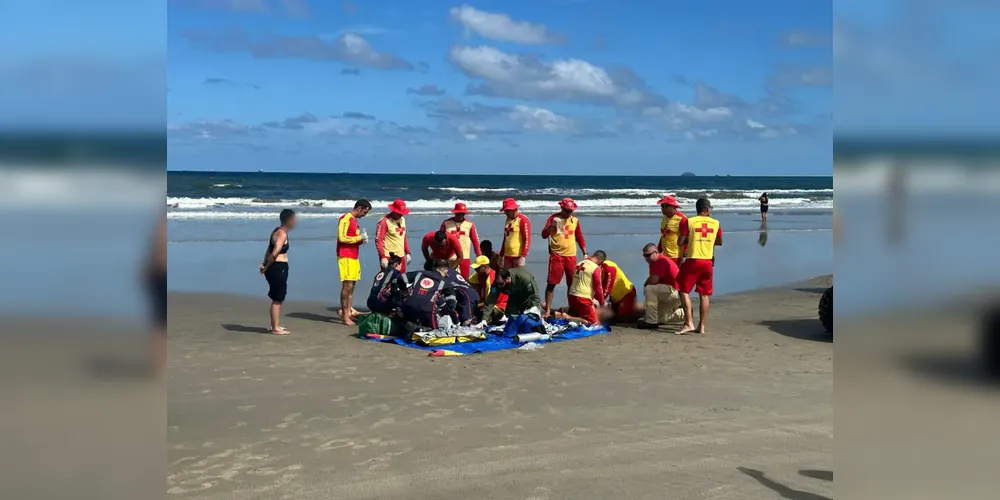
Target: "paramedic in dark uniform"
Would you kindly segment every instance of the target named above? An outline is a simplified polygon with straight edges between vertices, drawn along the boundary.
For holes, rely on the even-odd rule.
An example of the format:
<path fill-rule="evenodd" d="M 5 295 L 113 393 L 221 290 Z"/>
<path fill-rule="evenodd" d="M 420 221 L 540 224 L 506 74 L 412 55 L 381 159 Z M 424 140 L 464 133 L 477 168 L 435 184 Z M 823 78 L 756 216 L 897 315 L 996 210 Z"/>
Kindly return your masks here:
<path fill-rule="evenodd" d="M 446 277 L 449 267 L 448 261 L 443 260 L 434 260 L 429 267 L 432 269 L 415 273 L 414 280 L 411 285 L 409 294 L 404 300 L 402 308 L 404 320 L 417 326 L 434 329 L 438 329 L 438 317 L 448 315 L 457 320 L 455 310 L 457 303 L 453 288 Z"/>
<path fill-rule="evenodd" d="M 468 326 L 477 318 L 477 308 L 480 298 L 478 292 L 461 274 L 453 268 L 448 271 L 446 277 L 449 283 L 453 288 L 457 302 L 456 307 L 460 324 Z"/>
<path fill-rule="evenodd" d="M 391 254 L 388 259 L 387 266 L 384 271 L 379 272 L 376 276 L 367 301 L 368 308 L 373 312 L 385 315 L 390 315 L 396 312 L 402 307 L 403 301 L 407 294 L 408 283 L 405 275 L 401 271 L 404 262 L 401 257 Z"/>

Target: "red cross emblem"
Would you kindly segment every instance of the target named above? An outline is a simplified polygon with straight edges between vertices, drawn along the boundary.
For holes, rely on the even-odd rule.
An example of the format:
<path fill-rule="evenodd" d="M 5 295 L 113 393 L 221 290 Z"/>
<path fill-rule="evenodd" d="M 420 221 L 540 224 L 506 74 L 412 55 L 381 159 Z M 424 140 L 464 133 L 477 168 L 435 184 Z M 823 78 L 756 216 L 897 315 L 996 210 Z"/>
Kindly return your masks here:
<path fill-rule="evenodd" d="M 395 229 L 395 231 L 398 235 L 402 236 L 405 232 L 405 227 L 399 226 L 398 225 Z"/>
<path fill-rule="evenodd" d="M 514 232 L 514 228 L 512 224 L 510 224 L 505 227 L 505 236 L 508 236 Z"/>
<path fill-rule="evenodd" d="M 709 227 L 706 223 L 701 223 L 703 224 L 699 227 L 694 230 L 699 233 L 703 239 L 709 234 L 714 233 L 714 229 Z"/>
<path fill-rule="evenodd" d="M 574 232 L 568 225 L 564 225 L 563 228 L 562 234 L 563 238 L 567 239 L 571 238 Z"/>
<path fill-rule="evenodd" d="M 584 272 L 585 272 L 586 269 L 583 263 L 581 263 L 577 265 L 575 270 L 577 273 Z"/>
<path fill-rule="evenodd" d="M 462 237 L 466 235 L 466 232 L 462 230 L 456 229 L 455 229 L 451 231 L 451 233 L 458 236 L 458 237 Z"/>

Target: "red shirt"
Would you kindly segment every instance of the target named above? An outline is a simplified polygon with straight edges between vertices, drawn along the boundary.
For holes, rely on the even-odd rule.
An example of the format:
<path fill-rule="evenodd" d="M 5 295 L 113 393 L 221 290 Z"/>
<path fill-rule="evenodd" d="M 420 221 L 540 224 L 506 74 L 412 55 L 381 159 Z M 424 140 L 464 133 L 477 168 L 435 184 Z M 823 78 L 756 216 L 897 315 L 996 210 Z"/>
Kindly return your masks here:
<path fill-rule="evenodd" d="M 447 238 L 443 244 L 439 246 L 435 240 L 435 232 L 429 232 L 423 237 L 421 249 L 425 255 L 430 248 L 430 257 L 434 259 L 449 259 L 455 256 L 461 261 L 464 257 L 461 243 L 457 235 L 449 234 Z"/>
<path fill-rule="evenodd" d="M 659 254 L 656 260 L 649 264 L 649 276 L 659 276 L 659 284 L 666 284 L 677 289 L 676 277 L 680 269 L 674 261 L 663 254 Z"/>

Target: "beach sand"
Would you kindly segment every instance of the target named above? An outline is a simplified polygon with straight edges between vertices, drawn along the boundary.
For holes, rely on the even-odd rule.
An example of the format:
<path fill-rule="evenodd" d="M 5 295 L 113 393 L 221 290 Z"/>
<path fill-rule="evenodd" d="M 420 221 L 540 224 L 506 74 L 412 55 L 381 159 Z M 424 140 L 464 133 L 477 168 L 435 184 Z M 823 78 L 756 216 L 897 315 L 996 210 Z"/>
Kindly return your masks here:
<path fill-rule="evenodd" d="M 200 499 L 539 499 L 832 498 L 833 402 L 832 344 L 818 323 L 816 308 L 829 277 L 791 286 L 720 297 L 714 300 L 708 335 L 683 337 L 618 327 L 609 335 L 549 345 L 534 351 L 513 351 L 435 359 L 418 350 L 354 339 L 354 330 L 331 322 L 333 304 L 286 303 L 284 324 L 294 333 L 284 338 L 265 334 L 267 299 L 198 294 L 170 295 L 170 378 L 168 391 L 169 497 Z"/>

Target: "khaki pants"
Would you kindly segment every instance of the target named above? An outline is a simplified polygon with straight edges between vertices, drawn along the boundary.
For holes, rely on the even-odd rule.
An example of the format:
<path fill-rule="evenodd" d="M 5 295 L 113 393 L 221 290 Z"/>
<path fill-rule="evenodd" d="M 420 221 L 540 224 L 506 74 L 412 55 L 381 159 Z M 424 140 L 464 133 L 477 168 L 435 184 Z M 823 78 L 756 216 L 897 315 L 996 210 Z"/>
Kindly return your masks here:
<path fill-rule="evenodd" d="M 645 322 L 649 324 L 669 324 L 680 323 L 684 321 L 684 312 L 678 291 L 669 285 L 661 284 L 649 285 L 644 287 L 645 309 Z"/>

